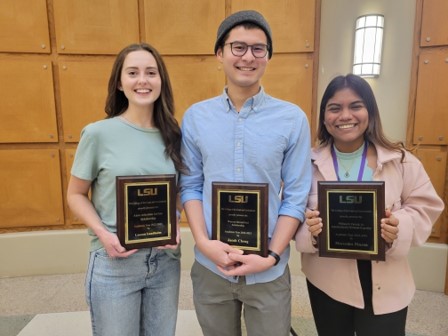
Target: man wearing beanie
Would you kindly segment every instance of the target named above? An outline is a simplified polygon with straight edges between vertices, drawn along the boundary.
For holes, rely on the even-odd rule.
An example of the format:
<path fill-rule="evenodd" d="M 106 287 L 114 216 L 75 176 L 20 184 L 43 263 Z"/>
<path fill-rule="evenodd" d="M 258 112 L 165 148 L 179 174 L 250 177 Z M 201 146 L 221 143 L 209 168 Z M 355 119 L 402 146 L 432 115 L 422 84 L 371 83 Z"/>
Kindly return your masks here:
<path fill-rule="evenodd" d="M 226 74 L 227 85 L 221 95 L 192 105 L 185 113 L 182 123 L 182 153 L 188 172 L 180 176 L 181 197 L 195 242 L 195 260 L 191 272 L 196 313 L 204 335 L 209 336 L 232 336 L 241 335 L 241 316 L 243 311 L 248 335 L 289 336 L 291 317 L 291 299 L 290 276 L 288 265 L 289 253 L 289 244 L 304 216 L 307 197 L 311 185 L 310 132 L 307 119 L 303 111 L 294 104 L 271 97 L 265 92 L 260 82 L 273 52 L 272 30 L 264 17 L 256 11 L 248 10 L 235 13 L 226 18 L 219 26 L 214 51 Z M 230 182 L 238 185 L 267 184 L 268 254 L 264 256 L 254 253 L 244 254 L 239 246 L 212 239 L 212 215 L 213 182 Z"/>

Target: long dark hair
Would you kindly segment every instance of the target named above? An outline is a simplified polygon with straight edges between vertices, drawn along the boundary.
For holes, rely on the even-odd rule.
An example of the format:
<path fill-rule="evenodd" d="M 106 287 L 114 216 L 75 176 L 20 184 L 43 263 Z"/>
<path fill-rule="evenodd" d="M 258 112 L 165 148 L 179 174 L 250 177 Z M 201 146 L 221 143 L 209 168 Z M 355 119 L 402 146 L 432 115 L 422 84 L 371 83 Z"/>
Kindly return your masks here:
<path fill-rule="evenodd" d="M 165 146 L 165 152 L 172 160 L 175 166 L 178 171 L 183 171 L 184 169 L 180 153 L 181 139 L 181 131 L 178 123 L 174 116 L 175 110 L 172 89 L 167 69 L 161 56 L 155 48 L 145 42 L 140 44 L 132 44 L 126 47 L 119 52 L 113 65 L 108 85 L 108 94 L 106 99 L 105 110 L 108 119 L 120 115 L 125 112 L 128 107 L 129 102 L 123 91 L 119 90 L 122 69 L 126 56 L 130 53 L 135 51 L 144 50 L 152 54 L 156 61 L 161 79 L 161 92 L 160 97 L 154 102 L 154 122 L 156 127 L 160 130 Z"/>
<path fill-rule="evenodd" d="M 345 76 L 337 76 L 329 83 L 322 97 L 320 106 L 318 130 L 317 133 L 317 140 L 320 145 L 326 145 L 332 143 L 333 139 L 332 135 L 328 132 L 324 123 L 325 112 L 328 101 L 339 91 L 345 88 L 348 88 L 354 91 L 362 100 L 368 112 L 368 119 L 369 117 L 368 127 L 365 132 L 364 135 L 365 140 L 382 146 L 390 150 L 400 152 L 402 155 L 402 162 L 404 158 L 406 148 L 403 142 L 391 142 L 385 135 L 382 126 L 378 106 L 372 89 L 368 82 L 361 77 L 352 74 L 348 74 Z"/>

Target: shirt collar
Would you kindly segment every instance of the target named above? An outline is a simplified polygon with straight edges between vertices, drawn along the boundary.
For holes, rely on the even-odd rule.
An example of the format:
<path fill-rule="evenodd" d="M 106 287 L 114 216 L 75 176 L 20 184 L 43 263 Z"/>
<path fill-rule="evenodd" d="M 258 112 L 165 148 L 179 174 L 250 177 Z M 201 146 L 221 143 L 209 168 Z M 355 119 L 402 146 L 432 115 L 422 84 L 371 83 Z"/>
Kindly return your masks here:
<path fill-rule="evenodd" d="M 251 97 L 245 102 L 244 106 L 250 106 L 251 108 L 254 112 L 258 112 L 260 109 L 266 96 L 267 96 L 262 85 L 260 88 L 259 92 L 255 95 Z M 227 106 L 226 112 L 230 112 L 234 107 L 232 102 L 227 92 L 227 87 L 225 87 L 221 96 L 223 103 L 226 104 L 226 108 Z"/>

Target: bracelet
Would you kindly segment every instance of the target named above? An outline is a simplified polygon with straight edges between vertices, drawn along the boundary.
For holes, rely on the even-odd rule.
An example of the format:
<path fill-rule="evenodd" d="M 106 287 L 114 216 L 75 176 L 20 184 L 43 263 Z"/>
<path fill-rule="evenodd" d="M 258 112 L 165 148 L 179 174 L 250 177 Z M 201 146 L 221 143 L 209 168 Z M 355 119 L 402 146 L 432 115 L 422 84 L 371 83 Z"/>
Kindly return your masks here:
<path fill-rule="evenodd" d="M 275 266 L 279 263 L 280 259 L 280 256 L 276 253 L 270 250 L 268 250 L 268 256 L 270 256 L 274 257 L 275 261 L 274 267 Z"/>

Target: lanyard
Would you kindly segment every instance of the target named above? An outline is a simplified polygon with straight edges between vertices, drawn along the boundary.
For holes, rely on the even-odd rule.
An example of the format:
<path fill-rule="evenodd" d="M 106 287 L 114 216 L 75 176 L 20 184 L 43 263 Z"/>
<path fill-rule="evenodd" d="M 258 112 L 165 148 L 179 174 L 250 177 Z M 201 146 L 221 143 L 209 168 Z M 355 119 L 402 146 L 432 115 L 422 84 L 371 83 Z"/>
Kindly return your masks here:
<path fill-rule="evenodd" d="M 362 181 L 362 176 L 363 176 L 366 159 L 367 153 L 367 149 L 368 145 L 366 140 L 362 155 L 361 164 L 359 169 L 357 181 Z M 333 161 L 334 166 L 338 180 L 339 182 L 340 180 L 338 172 L 339 168 L 338 167 L 338 163 L 336 153 L 334 149 L 334 145 L 332 145 L 331 148 L 331 153 Z"/>

